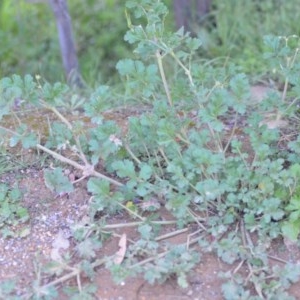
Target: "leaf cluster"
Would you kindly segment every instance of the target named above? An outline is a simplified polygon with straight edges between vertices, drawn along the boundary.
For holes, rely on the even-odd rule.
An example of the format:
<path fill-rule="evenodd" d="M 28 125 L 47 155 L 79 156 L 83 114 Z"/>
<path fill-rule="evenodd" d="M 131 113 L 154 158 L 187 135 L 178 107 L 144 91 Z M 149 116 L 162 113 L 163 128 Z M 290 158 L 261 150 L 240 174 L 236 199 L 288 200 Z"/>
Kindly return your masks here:
<path fill-rule="evenodd" d="M 25 222 L 29 220 L 29 214 L 27 208 L 23 207 L 20 202 L 22 198 L 20 189 L 17 187 L 11 188 L 3 182 L 0 186 L 0 222 L 1 236 L 5 238 L 9 237 L 13 237 L 17 236 L 22 237 L 26 236 L 28 233 L 28 228 L 23 229 L 21 230 L 17 229 L 17 225 Z"/>

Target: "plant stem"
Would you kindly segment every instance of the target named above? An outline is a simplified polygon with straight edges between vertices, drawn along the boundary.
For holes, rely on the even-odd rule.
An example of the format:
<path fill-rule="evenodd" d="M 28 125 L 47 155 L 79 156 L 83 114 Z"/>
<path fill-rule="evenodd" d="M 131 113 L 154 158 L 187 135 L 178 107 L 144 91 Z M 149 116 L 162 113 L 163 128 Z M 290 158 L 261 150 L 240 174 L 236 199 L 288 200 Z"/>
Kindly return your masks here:
<path fill-rule="evenodd" d="M 125 143 L 125 148 L 129 154 L 132 158 L 134 160 L 139 164 L 140 164 L 142 163 L 131 150 L 129 146 L 126 144 Z"/>
<path fill-rule="evenodd" d="M 159 241 L 171 238 L 172 237 L 179 235 L 188 231 L 188 228 L 183 228 L 185 229 L 182 229 L 172 232 L 162 235 L 156 238 L 155 237 L 155 241 Z"/>
<path fill-rule="evenodd" d="M 156 56 L 160 73 L 163 83 L 164 88 L 167 96 L 168 101 L 170 106 L 173 106 L 173 102 L 171 96 L 168 84 L 166 78 L 162 62 L 162 57 L 158 49 L 156 52 Z"/>
<path fill-rule="evenodd" d="M 73 127 L 71 123 L 54 107 L 52 106 L 50 106 L 43 101 L 42 100 L 42 105 L 43 103 L 44 107 L 52 111 L 68 128 L 72 133 L 73 135 Z M 79 151 L 79 155 L 80 157 L 87 166 L 88 162 L 82 150 L 81 144 L 77 136 L 74 136 L 75 142 L 76 142 L 77 150 Z"/>
<path fill-rule="evenodd" d="M 285 100 L 287 92 L 289 81 L 290 80 L 286 77 L 283 90 L 281 100 L 283 102 L 285 102 Z"/>
<path fill-rule="evenodd" d="M 101 229 L 116 229 L 126 227 L 133 227 L 138 226 L 144 224 L 144 222 L 129 222 L 131 223 L 127 223 L 111 224 L 106 225 Z M 172 225 L 177 223 L 177 221 L 175 220 L 171 220 L 169 221 L 150 221 L 149 223 L 155 224 L 158 225 Z"/>
<path fill-rule="evenodd" d="M 171 250 L 167 250 L 167 251 L 160 253 L 158 255 L 150 257 L 146 259 L 128 267 L 130 269 L 132 269 L 138 266 L 145 265 L 147 263 L 163 257 L 167 255 Z M 199 240 L 199 238 L 192 239 L 194 240 L 189 241 L 188 246 L 190 246 L 196 244 Z M 180 245 L 186 245 L 186 243 L 182 244 Z"/>
<path fill-rule="evenodd" d="M 73 166 L 77 169 L 81 170 L 84 174 L 83 175 L 87 177 L 92 176 L 94 176 L 108 181 L 113 184 L 117 186 L 124 186 L 124 184 L 104 175 L 94 170 L 93 166 L 91 165 L 81 165 L 78 163 L 59 154 L 37 143 L 36 147 L 41 150 L 49 154 L 60 161 L 68 164 Z"/>
<path fill-rule="evenodd" d="M 190 70 L 184 66 L 184 65 L 178 58 L 173 51 L 169 53 L 171 54 L 171 55 L 179 65 L 184 71 L 188 78 L 192 87 L 194 87 L 195 86 L 192 78 Z"/>
<path fill-rule="evenodd" d="M 66 281 L 76 276 L 76 277 L 79 276 L 82 271 L 79 267 L 77 269 L 73 268 L 73 271 L 43 286 L 43 288 L 48 288 L 48 287 L 56 285 Z M 91 266 L 93 269 L 99 266 L 104 264 L 106 262 L 107 258 L 102 258 L 104 259 L 99 259 L 94 262 Z"/>
<path fill-rule="evenodd" d="M 128 213 L 133 215 L 139 219 L 143 222 L 145 221 L 145 219 L 135 212 L 131 210 L 127 207 L 121 203 L 118 203 L 118 205 L 119 205 L 128 212 Z"/>
<path fill-rule="evenodd" d="M 54 107 L 47 104 L 43 101 L 41 101 L 43 106 L 47 109 L 51 110 L 63 123 L 67 125 L 68 129 L 72 131 L 73 128 L 71 123 Z"/>

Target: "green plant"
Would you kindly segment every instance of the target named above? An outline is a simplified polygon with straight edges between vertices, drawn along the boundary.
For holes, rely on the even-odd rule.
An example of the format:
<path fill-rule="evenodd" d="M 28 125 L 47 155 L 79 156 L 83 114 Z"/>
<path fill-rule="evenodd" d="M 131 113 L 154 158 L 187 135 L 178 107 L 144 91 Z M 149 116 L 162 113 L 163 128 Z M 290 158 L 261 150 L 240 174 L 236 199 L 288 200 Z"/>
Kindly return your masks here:
<path fill-rule="evenodd" d="M 293 241 L 297 241 L 300 231 L 300 224 L 299 220 L 300 214 L 300 207 L 299 202 L 300 204 L 299 195 L 299 190 L 297 187 L 298 178 L 300 169 L 300 165 L 298 164 L 294 164 L 291 169 L 291 171 L 293 174 L 295 179 L 294 180 L 294 186 L 296 191 L 293 195 L 285 209 L 289 216 L 286 222 L 285 221 L 282 227 L 283 234 L 291 240 Z"/>
<path fill-rule="evenodd" d="M 232 299 L 232 294 L 238 294 L 243 299 L 271 299 L 277 294 L 289 299 L 285 290 L 299 278 L 299 265 L 292 270 L 285 260 L 276 259 L 287 266 L 271 268 L 269 260 L 275 258 L 268 255 L 268 249 L 272 240 L 286 237 L 295 239 L 299 232 L 298 215 L 299 140 L 297 130 L 291 142 L 284 142 L 285 135 L 294 129 L 287 127 L 289 117 L 297 118 L 298 112 L 296 94 L 300 86 L 297 78 L 298 64 L 297 48 L 293 42 L 280 44 L 283 38 L 266 37 L 267 58 L 273 69 L 277 67 L 286 84 L 282 92 L 270 92 L 260 104 L 251 103 L 249 78 L 231 63 L 222 68 L 205 63 L 199 65 L 193 61 L 202 42 L 180 30 L 174 34 L 166 31 L 164 24 L 168 8 L 160 1 L 127 1 L 127 21 L 129 28 L 124 39 L 134 46 L 135 59 L 123 59 L 116 65 L 123 81 L 125 98 L 137 104 L 147 102 L 148 110 L 130 118 L 126 135 L 115 122 L 103 118 L 102 114 L 111 105 L 110 101 L 114 96 L 114 90 L 107 86 L 99 86 L 84 103 L 84 113 L 91 121 L 91 127 L 77 120 L 68 120 L 63 114 L 62 103 L 69 91 L 67 87 L 59 83 L 52 85 L 35 80 L 30 76 L 5 78 L 0 81 L 2 116 L 12 114 L 11 109 L 16 98 L 24 99 L 23 106 L 29 105 L 52 111 L 58 122 L 52 122 L 50 133 L 43 145 L 35 134 L 22 123 L 14 129 L 1 127 L 2 136 L 10 139 L 11 147 L 21 143 L 25 148 L 34 147 L 83 172 L 80 180 L 88 178 L 87 189 L 92 195 L 90 202 L 90 224 L 75 226 L 75 235 L 78 240 L 77 250 L 84 260 L 67 274 L 40 288 L 49 288 L 83 272 L 92 278 L 94 268 L 104 264 L 111 269 L 116 280 L 120 281 L 127 277 L 142 274 L 148 282 L 163 281 L 175 273 L 179 285 L 187 287 L 186 275 L 200 259 L 193 247 L 198 244 L 204 251 L 215 251 L 222 260 L 229 264 L 241 261 L 231 274 L 225 274 L 224 278 L 234 277 L 222 287 L 225 299 Z M 117 260 L 113 257 L 91 261 L 106 235 L 113 234 L 114 227 L 137 226 L 141 238 L 126 248 L 121 259 Z M 72 193 L 72 184 L 60 168 L 44 172 L 47 186 L 58 193 Z M 198 228 L 193 239 L 184 244 L 163 246 L 159 241 L 183 231 L 191 223 L 196 224 Z M 123 209 L 136 220 L 132 223 L 107 225 L 104 219 L 99 220 L 98 215 L 102 213 L 112 214 Z M 159 209 L 163 205 L 175 218 L 170 221 L 159 221 Z M 166 226 L 175 224 L 179 228 L 167 236 L 162 233 Z M 245 279 L 239 272 L 244 263 L 251 274 Z M 68 264 L 60 263 L 59 271 L 71 270 Z M 96 166 L 100 164 L 104 171 L 100 173 Z M 81 289 L 80 278 L 77 288 Z"/>
<path fill-rule="evenodd" d="M 14 296 L 15 282 L 11 280 L 7 280 L 0 283 L 0 297 L 4 299 L 17 300 L 18 298 L 18 296 Z"/>
<path fill-rule="evenodd" d="M 18 236 L 22 237 L 28 235 L 28 228 L 23 229 L 22 231 L 18 231 L 15 226 L 20 223 L 24 223 L 29 220 L 29 215 L 27 209 L 23 207 L 20 203 L 21 197 L 21 190 L 17 187 L 11 188 L 5 184 L 1 183 L 0 186 L 0 224 L 1 234 L 3 237 Z"/>
<path fill-rule="evenodd" d="M 244 0 L 238 2 L 231 0 L 226 2 L 214 0 L 212 4 L 212 9 L 206 23 L 192 24 L 192 29 L 203 42 L 201 57 L 213 59 L 222 65 L 227 63 L 228 59 L 233 61 L 242 66 L 244 71 L 260 78 L 268 71 L 261 53 L 265 50 L 262 36 L 267 34 L 282 35 L 299 34 L 298 23 L 298 12 L 294 9 L 297 5 L 297 0 L 291 0 L 287 3 L 273 0 L 266 0 L 262 2 L 251 2 Z M 24 1 L 12 2 L 8 0 L 2 0 L 0 10 L 0 35 L 3 46 L 0 51 L 1 77 L 8 76 L 15 73 L 22 75 L 29 74 L 39 74 L 51 82 L 64 81 L 63 72 L 54 18 L 48 6 L 44 3 L 36 3 Z M 124 57 L 132 57 L 130 46 L 126 45 L 122 39 L 126 31 L 126 24 L 123 1 L 109 0 L 98 1 L 90 0 L 88 4 L 77 0 L 73 0 L 69 5 L 82 74 L 86 82 L 91 86 L 95 86 L 101 82 L 118 83 L 118 79 L 115 65 L 118 60 Z M 170 14 L 166 20 L 166 28 L 174 28 L 174 17 Z M 172 13 L 172 1 L 168 0 L 165 2 Z M 267 77 L 273 76 L 268 72 Z"/>
<path fill-rule="evenodd" d="M 296 4 L 293 0 L 287 3 L 271 0 L 256 2 L 251 2 L 244 0 L 237 2 L 233 0 L 225 1 L 214 0 L 211 12 L 207 22 L 200 29 L 198 24 L 194 24 L 194 31 L 198 33 L 199 38 L 203 39 L 204 43 L 205 55 L 210 58 L 221 57 L 225 57 L 225 61 L 232 60 L 243 68 L 243 71 L 256 76 L 266 75 L 268 80 L 272 75 L 265 62 L 261 54 L 265 51 L 265 45 L 262 37 L 266 35 L 283 36 L 288 36 L 294 34 L 299 35 L 299 29 L 293 21 L 295 15 L 294 8 Z M 279 12 L 274 15 L 274 11 Z"/>
<path fill-rule="evenodd" d="M 0 51 L 0 77 L 10 76 L 15 73 L 22 75 L 29 74 L 39 74 L 50 82 L 65 81 L 58 40 L 57 30 L 54 17 L 51 10 L 46 3 L 37 3 L 22 1 L 14 2 L 2 0 L 0 10 L 0 35 L 3 45 Z M 73 1 L 69 3 L 70 12 L 82 76 L 87 83 L 91 86 L 104 82 L 117 83 L 115 65 L 120 58 L 131 56 L 131 50 L 123 41 L 123 37 L 126 31 L 126 24 L 123 1 L 108 0 L 100 1 L 91 0 L 88 4 L 81 1 Z"/>

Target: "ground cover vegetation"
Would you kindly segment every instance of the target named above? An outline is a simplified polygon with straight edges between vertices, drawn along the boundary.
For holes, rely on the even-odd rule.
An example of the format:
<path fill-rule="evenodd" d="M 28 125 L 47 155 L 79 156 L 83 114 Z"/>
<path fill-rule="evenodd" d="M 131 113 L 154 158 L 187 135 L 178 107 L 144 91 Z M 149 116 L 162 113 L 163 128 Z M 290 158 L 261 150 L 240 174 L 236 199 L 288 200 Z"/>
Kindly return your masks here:
<path fill-rule="evenodd" d="M 49 299 L 57 297 L 58 285 L 73 277 L 77 278 L 77 289 L 65 289 L 66 293 L 73 299 L 92 299 L 96 288 L 93 284 L 82 286 L 79 275 L 83 273 L 92 280 L 95 268 L 105 264 L 117 282 L 121 282 L 128 276 L 142 276 L 151 283 L 164 281 L 171 276 L 175 276 L 180 287 L 188 286 L 186 275 L 201 259 L 201 252 L 215 252 L 225 263 L 238 265 L 231 272 L 218 274 L 225 280 L 222 289 L 224 299 L 294 299 L 286 293 L 290 285 L 299 280 L 300 268 L 292 256 L 286 261 L 268 254 L 268 250 L 274 241 L 283 239 L 287 246 L 297 246 L 300 229 L 300 192 L 298 184 L 300 172 L 299 145 L 299 40 L 296 30 L 290 35 L 268 35 L 258 38 L 255 28 L 236 25 L 236 30 L 228 31 L 234 24 L 226 26 L 225 15 L 222 29 L 218 23 L 215 28 L 219 37 L 211 47 L 204 39 L 192 37 L 181 29 L 173 33 L 164 24 L 169 9 L 160 1 L 127 1 L 122 27 L 129 26 L 124 38 L 129 44 L 128 48 L 118 41 L 122 54 L 132 49 L 133 53 L 117 62 L 116 68 L 123 86 L 122 95 L 119 86 L 100 85 L 88 96 L 78 94 L 62 83 L 49 83 L 39 76 L 32 75 L 3 77 L 0 81 L 1 148 L 4 153 L 8 147 L 20 147 L 49 155 L 57 160 L 54 170 L 47 169 L 44 173 L 46 186 L 59 196 L 73 192 L 75 182 L 64 173 L 64 166 L 69 165 L 81 172 L 76 182 L 83 181 L 91 195 L 88 223 L 74 225 L 73 234 L 76 241 L 76 255 L 81 259 L 77 265 L 70 267 L 68 263 L 72 254 L 61 257 L 43 269 L 48 283 L 36 282 L 23 294 L 24 298 Z M 9 187 L 4 184 L 0 186 L 0 234 L 8 238 L 16 235 L 22 237 L 28 231 L 12 231 L 11 226 L 28 221 L 28 214 L 21 204 L 17 186 Z M 115 228 L 102 215 L 113 215 L 124 210 L 133 218 L 129 226 L 136 226 L 140 235 L 138 240 L 126 244 L 126 237 L 120 237 L 120 251 L 112 257 L 95 259 L 95 253 Z M 281 88 L 271 90 L 261 102 L 250 101 L 251 78 L 246 75 L 257 62 L 264 62 L 257 69 Z M 197 54 L 212 48 L 218 56 L 223 46 L 234 53 L 243 44 L 250 59 L 239 65 L 228 59 L 205 60 Z M 128 126 L 121 129 L 117 122 L 105 119 L 103 115 L 106 111 L 125 104 L 131 106 L 141 107 L 140 113 L 130 118 Z M 25 111 L 43 114 L 47 110 L 58 120 L 46 122 L 48 130 L 46 134 L 23 123 L 19 115 Z M 176 245 L 161 244 L 160 240 L 166 235 L 161 232 L 170 224 L 175 224 L 177 229 L 170 233 L 174 235 L 192 224 L 196 228 L 187 243 Z M 100 59 L 101 70 L 113 62 L 107 58 L 103 66 L 104 49 L 97 45 L 99 57 L 85 60 L 87 69 Z M 0 287 L 0 294 L 13 298 L 14 285 L 6 281 Z M 160 210 L 164 206 L 175 218 L 171 221 L 160 220 Z M 84 115 L 89 124 L 79 118 L 68 118 L 70 110 Z M 277 2 L 267 1 L 260 8 L 273 10 Z M 11 167 L 3 160 L 0 171 L 4 172 Z M 256 52 L 244 46 L 249 44 L 256 46 Z M 241 270 L 245 265 L 249 273 L 246 277 Z M 12 126 L 6 126 L 8 117 L 14 121 Z M 90 26 L 96 30 L 96 26 L 87 21 L 85 30 Z M 252 15 L 249 2 L 249 10 L 238 10 Z M 96 70 L 92 69 L 90 76 L 95 79 Z M 272 14 L 274 21 L 283 16 Z M 43 48 L 41 53 L 54 55 Z M 272 265 L 272 261 L 280 261 L 281 265 Z M 287 14 L 290 8 L 289 3 L 285 3 Z M 267 19 L 270 29 L 274 22 Z M 13 57 L 6 53 L 7 62 Z M 221 22 L 221 14 L 214 17 Z M 16 26 L 7 21 L 5 26 Z M 253 18 L 256 25 L 262 23 Z M 38 51 L 29 47 L 27 51 Z M 50 71 L 51 76 L 60 78 Z M 241 62 L 242 54 L 236 60 Z"/>
<path fill-rule="evenodd" d="M 296 21 L 299 17 L 299 12 L 293 8 L 298 4 L 295 0 L 285 3 L 276 0 L 256 1 L 249 1 L 243 0 L 238 2 L 234 0 L 224 1 L 213 0 L 211 10 L 208 16 L 199 23 L 196 18 L 192 18 L 191 28 L 202 41 L 202 46 L 197 55 L 211 59 L 232 60 L 243 68 L 243 72 L 257 76 L 265 75 L 267 68 L 261 54 L 264 50 L 263 36 L 268 34 L 281 35 L 299 34 L 299 29 Z M 0 55 L 0 78 L 15 73 L 22 75 L 29 74 L 39 74 L 49 82 L 63 81 L 64 79 L 55 22 L 51 10 L 45 1 L 16 1 L 2 0 L 0 6 L 0 33 L 2 44 Z M 132 57 L 132 48 L 124 42 L 123 37 L 127 29 L 124 11 L 124 1 L 113 0 L 91 1 L 87 4 L 79 0 L 69 1 L 69 6 L 80 64 L 83 78 L 89 86 L 94 86 L 100 83 L 112 82 L 117 83 L 115 67 L 117 61 L 125 57 Z M 175 30 L 172 1 L 168 0 L 164 2 L 168 7 L 170 12 L 165 21 L 167 30 Z"/>

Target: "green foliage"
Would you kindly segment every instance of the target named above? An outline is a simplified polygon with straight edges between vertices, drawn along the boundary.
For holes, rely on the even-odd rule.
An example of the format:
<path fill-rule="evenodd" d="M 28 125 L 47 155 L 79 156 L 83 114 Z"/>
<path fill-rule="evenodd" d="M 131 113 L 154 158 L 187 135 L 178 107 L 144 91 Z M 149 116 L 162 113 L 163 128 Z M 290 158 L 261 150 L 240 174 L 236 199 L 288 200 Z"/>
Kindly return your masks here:
<path fill-rule="evenodd" d="M 14 290 L 15 288 L 15 282 L 11 280 L 5 280 L 0 283 L 0 297 L 4 299 L 17 300 L 18 298 L 18 296 L 14 296 L 15 292 Z"/>
<path fill-rule="evenodd" d="M 102 1 L 93 0 L 88 3 L 80 1 L 74 1 L 70 2 L 70 13 L 72 17 L 73 26 L 76 40 L 80 66 L 84 77 L 89 83 L 94 84 L 100 82 L 107 81 L 111 82 L 115 81 L 115 65 L 118 60 L 123 57 L 129 57 L 131 54 L 130 48 L 123 42 L 123 37 L 126 31 L 126 24 L 124 12 L 124 5 L 123 1 L 108 0 Z"/>
<path fill-rule="evenodd" d="M 222 291 L 225 299 L 227 300 L 232 299 L 232 300 L 245 299 L 249 299 L 250 294 L 247 290 L 246 292 L 243 287 L 237 283 L 236 283 L 232 281 L 230 282 L 228 282 L 223 285 L 222 286 Z"/>
<path fill-rule="evenodd" d="M 0 9 L 0 34 L 2 46 L 0 52 L 1 72 L 0 77 L 9 76 L 15 73 L 24 75 L 28 73 L 33 74 L 39 74 L 51 82 L 64 81 L 64 73 L 61 59 L 56 25 L 54 16 L 47 3 L 30 3 L 23 0 L 14 2 L 3 0 Z M 101 81 L 112 81 L 115 73 L 115 64 L 121 57 L 130 56 L 129 47 L 122 41 L 126 30 L 126 24 L 124 12 L 123 1 L 116 1 L 106 0 L 101 2 L 93 0 L 88 3 L 77 0 L 68 2 L 72 20 L 73 28 L 80 65 L 84 79 L 92 85 Z"/>
<path fill-rule="evenodd" d="M 144 277 L 148 282 L 152 284 L 156 282 L 163 282 L 172 274 L 176 275 L 177 281 L 179 285 L 183 288 L 189 287 L 188 286 L 186 275 L 191 270 L 195 263 L 199 262 L 199 259 L 196 253 L 187 253 L 184 248 L 186 246 L 182 245 L 182 246 L 173 247 L 171 251 L 162 259 L 157 259 L 154 263 L 150 263 L 145 266 L 145 270 Z"/>
<path fill-rule="evenodd" d="M 2 175 L 6 173 L 7 172 L 13 171 L 17 171 L 19 167 L 19 165 L 17 161 L 15 161 L 13 155 L 8 154 L 3 151 L 3 153 L 0 152 L 0 175 Z"/>
<path fill-rule="evenodd" d="M 95 178 L 91 178 L 88 182 L 87 187 L 88 191 L 92 193 L 93 197 L 91 203 L 91 212 L 94 216 L 97 212 L 107 210 L 111 212 L 114 212 L 119 209 L 119 203 L 124 201 L 124 196 L 121 192 L 111 193 L 111 191 L 110 186 L 108 182 L 100 179 Z"/>
<path fill-rule="evenodd" d="M 261 36 L 271 34 L 277 36 L 300 34 L 297 22 L 298 16 L 296 0 L 291 0 L 287 3 L 273 0 L 268 0 L 257 2 L 242 0 L 237 2 L 233 0 L 227 1 L 214 0 L 210 14 L 202 21 L 189 24 L 193 31 L 201 40 L 202 46 L 201 57 L 213 59 L 221 57 L 228 57 L 241 66 L 245 72 L 257 75 L 266 74 L 266 64 L 261 54 L 266 49 Z M 40 74 L 50 82 L 64 81 L 63 71 L 55 21 L 50 8 L 46 3 L 30 3 L 24 0 L 18 1 L 2 0 L 0 8 L 0 36 L 2 46 L 0 52 L 0 77 L 9 76 L 15 73 L 23 75 L 28 74 Z M 101 82 L 117 82 L 115 66 L 117 61 L 125 57 L 132 58 L 131 47 L 125 43 L 123 37 L 127 29 L 124 9 L 124 1 L 108 0 L 99 1 L 92 0 L 87 3 L 77 0 L 68 2 L 71 16 L 78 55 L 83 77 L 90 85 L 95 85 Z M 151 14 L 147 13 L 152 29 L 158 30 L 157 24 L 159 17 L 156 13 L 163 14 L 165 21 L 162 28 L 174 28 L 174 15 L 166 15 L 166 8 L 161 9 L 161 3 L 157 2 L 156 7 Z M 132 15 L 132 21 L 127 23 L 127 25 L 134 24 L 142 14 L 141 4 Z M 172 0 L 166 0 L 166 4 L 172 14 L 173 4 Z M 133 6 L 135 2 L 128 2 L 129 8 Z M 125 39 L 133 41 L 128 33 Z M 190 39 L 190 43 L 199 43 L 194 39 Z M 145 15 L 142 20 L 145 24 Z M 182 55 L 187 55 L 183 50 Z M 156 36 L 162 38 L 161 34 Z"/>
<path fill-rule="evenodd" d="M 277 299 L 277 297 L 280 299 L 294 300 L 295 298 L 289 295 L 285 290 L 287 288 L 291 285 L 291 283 L 299 281 L 299 266 L 293 268 L 292 264 L 287 264 L 285 267 L 281 268 L 278 266 L 273 267 L 271 271 L 272 277 L 270 281 L 266 280 L 269 273 L 269 269 L 267 272 L 260 272 L 259 275 L 255 276 L 254 281 L 255 282 L 257 291 L 263 291 L 264 294 L 260 293 L 260 296 L 251 295 L 251 293 L 242 286 L 245 285 L 245 279 L 239 274 L 233 274 L 230 272 L 220 274 L 223 279 L 229 279 L 229 281 L 222 285 L 222 289 L 225 299 L 248 299 L 255 300 L 262 299 L 264 296 L 268 299 Z"/>
<path fill-rule="evenodd" d="M 264 41 L 266 46 L 266 50 L 264 56 L 267 60 L 269 65 L 273 70 L 273 73 L 277 75 L 283 82 L 287 77 L 290 84 L 295 85 L 291 91 L 296 94 L 298 92 L 297 87 L 299 83 L 298 74 L 300 69 L 299 60 L 298 62 L 299 54 L 299 47 L 300 41 L 297 35 L 294 34 L 289 36 L 277 36 L 269 35 L 264 37 Z"/>
<path fill-rule="evenodd" d="M 293 241 L 297 241 L 300 231 L 300 221 L 299 223 L 300 215 L 300 204 L 298 183 L 299 179 L 298 180 L 300 173 L 300 165 L 298 164 L 294 164 L 290 169 L 291 172 L 293 176 L 294 182 L 293 181 L 294 192 L 288 204 L 285 208 L 285 209 L 289 216 L 287 220 L 283 223 L 282 227 L 282 231 L 284 235 Z"/>
<path fill-rule="evenodd" d="M 159 244 L 153 240 L 154 235 L 153 228 L 147 224 L 139 228 L 141 235 L 141 239 L 129 247 L 126 255 L 128 258 L 124 264 L 120 266 L 109 262 L 107 264 L 111 271 L 116 282 L 121 282 L 129 276 L 138 276 L 143 275 L 144 279 L 153 284 L 158 281 L 158 282 L 162 283 L 172 275 L 175 275 L 177 279 L 178 285 L 185 289 L 188 285 L 187 278 L 187 274 L 200 259 L 199 254 L 193 251 L 186 251 L 186 244 L 178 245 L 165 245 L 166 252 L 159 253 Z M 136 257 L 145 255 L 146 254 L 151 255 L 154 259 L 146 259 L 146 261 L 136 262 Z"/>
<path fill-rule="evenodd" d="M 128 246 L 121 262 L 116 262 L 113 258 L 107 259 L 106 263 L 118 283 L 128 276 L 142 276 L 151 283 L 162 282 L 174 274 L 180 287 L 187 287 L 187 274 L 199 260 L 199 254 L 189 246 L 196 243 L 207 251 L 215 251 L 222 260 L 230 265 L 241 260 L 249 267 L 249 276 L 245 279 L 237 267 L 234 274 L 228 273 L 222 276 L 229 281 L 222 286 L 225 299 L 258 299 L 265 295 L 271 299 L 275 294 L 290 299 L 284 290 L 299 277 L 299 269 L 292 270 L 288 264 L 282 269 L 270 267 L 268 260 L 268 243 L 283 236 L 293 240 L 297 240 L 300 230 L 299 218 L 300 214 L 298 178 L 300 174 L 298 123 L 294 122 L 295 137 L 280 148 L 284 136 L 291 128 L 281 128 L 278 122 L 292 117 L 296 119 L 299 113 L 295 96 L 300 86 L 298 78 L 298 39 L 269 36 L 265 38 L 266 56 L 269 64 L 285 82 L 282 94 L 270 92 L 260 104 L 252 104 L 249 79 L 239 68 L 232 64 L 220 67 L 204 63 L 200 65 L 193 59 L 201 48 L 201 41 L 180 30 L 174 34 L 167 31 L 164 23 L 168 10 L 161 1 L 127 1 L 126 15 L 129 29 L 124 38 L 134 49 L 134 58 L 122 59 L 116 66 L 124 84 L 124 93 L 121 102 L 129 100 L 137 105 L 147 102 L 147 110 L 130 119 L 126 133 L 115 122 L 103 119 L 102 113 L 109 108 L 109 102 L 114 96 L 114 90 L 107 86 L 99 86 L 84 105 L 84 114 L 92 121 L 88 129 L 79 121 L 68 121 L 62 114 L 64 110 L 63 100 L 68 94 L 68 88 L 61 84 L 41 84 L 39 78 L 13 76 L 0 81 L 2 116 L 9 115 L 16 97 L 24 101 L 24 106 L 33 105 L 51 110 L 60 120 L 51 125 L 52 132 L 43 146 L 39 144 L 35 145 L 64 163 L 68 163 L 83 173 L 81 179 L 88 177 L 87 190 L 92 195 L 89 202 L 91 224 L 78 225 L 76 253 L 83 258 L 87 272 L 92 274 L 92 266 L 87 260 L 95 259 L 97 250 L 102 246 L 103 235 L 108 234 L 103 215 L 108 215 L 124 210 L 136 219 L 140 239 Z M 162 227 L 158 209 L 161 205 L 173 215 L 177 227 L 182 228 L 193 222 L 199 226 L 199 235 L 193 242 L 180 245 L 160 245 L 158 236 Z M 74 188 L 59 167 L 51 172 L 45 170 L 45 181 L 48 187 L 58 193 L 71 192 Z M 36 141 L 30 129 L 21 124 L 15 131 L 2 129 L 3 133 L 11 138 L 11 147 L 21 142 L 23 147 L 31 147 Z M 272 112 L 276 126 L 271 127 L 265 119 Z M 75 155 L 76 161 L 63 156 L 66 149 Z M 12 197 L 6 189 L 2 201 L 7 201 Z M 249 233 L 255 234 L 257 238 L 254 244 Z M 146 208 L 155 203 L 153 211 Z M 90 297 L 90 292 L 87 288 L 86 297 Z M 252 296 L 253 290 L 258 295 Z M 254 12 L 250 9 L 244 13 Z"/>
<path fill-rule="evenodd" d="M 0 186 L 0 229 L 1 234 L 4 238 L 12 236 L 14 237 L 16 236 L 23 237 L 28 234 L 28 228 L 20 230 L 16 229 L 16 225 L 27 222 L 29 218 L 28 210 L 20 204 L 21 196 L 21 192 L 18 187 L 10 188 L 5 184 L 1 183 Z"/>
<path fill-rule="evenodd" d="M 59 46 L 57 42 L 57 37 L 55 23 L 50 9 L 45 4 L 33 5 L 24 1 L 15 1 L 13 2 L 4 0 L 0 8 L 1 20 L 0 33 L 2 45 L 0 55 L 1 67 L 0 76 L 2 77 L 16 73 L 24 75 L 30 70 L 30 74 L 43 74 L 43 76 L 53 80 L 63 80 L 63 69 L 60 60 Z"/>
<path fill-rule="evenodd" d="M 52 191 L 56 192 L 58 194 L 69 193 L 73 192 L 74 189 L 72 184 L 66 175 L 63 174 L 63 172 L 62 168 L 57 168 L 53 170 L 45 170 L 44 173 L 45 183 L 48 188 Z"/>
<path fill-rule="evenodd" d="M 95 299 L 95 295 L 97 291 L 97 289 L 96 285 L 88 284 L 84 286 L 83 287 L 79 293 L 76 289 L 68 287 L 64 288 L 64 291 L 65 293 L 68 297 L 68 299 L 73 300 L 79 300 L 83 299 L 87 300 L 91 300 Z"/>
<path fill-rule="evenodd" d="M 258 1 L 249 1 L 245 0 L 239 1 L 232 0 L 226 1 L 214 0 L 211 13 L 205 21 L 201 24 L 194 24 L 192 28 L 204 42 L 205 53 L 210 57 L 229 57 L 242 67 L 245 72 L 255 74 L 260 74 L 272 76 L 271 70 L 266 69 L 266 63 L 261 55 L 265 49 L 265 45 L 262 37 L 266 35 L 287 36 L 295 34 L 300 35 L 299 28 L 294 21 L 298 13 L 295 10 L 296 1 L 283 2 L 274 0 Z"/>

